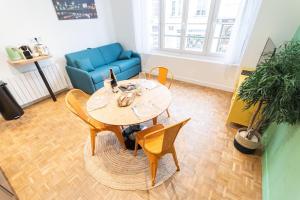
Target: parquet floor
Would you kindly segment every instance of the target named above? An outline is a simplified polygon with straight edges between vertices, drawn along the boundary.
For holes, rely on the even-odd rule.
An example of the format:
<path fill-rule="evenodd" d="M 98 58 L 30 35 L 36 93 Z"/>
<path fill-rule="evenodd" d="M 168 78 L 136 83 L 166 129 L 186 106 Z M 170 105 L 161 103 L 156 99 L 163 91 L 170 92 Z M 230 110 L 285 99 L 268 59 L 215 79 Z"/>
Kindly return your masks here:
<path fill-rule="evenodd" d="M 230 102 L 231 94 L 226 92 L 207 88 L 181 82 L 176 82 L 171 89 L 173 97 L 173 101 L 170 109 L 171 115 L 177 119 L 188 117 L 192 118 L 177 138 L 176 147 L 181 168 L 180 172 L 175 174 L 172 178 L 159 187 L 149 191 L 119 191 L 108 188 L 95 181 L 85 170 L 83 156 L 83 147 L 89 132 L 87 126 L 67 110 L 64 104 L 64 94 L 59 95 L 58 100 L 55 104 L 49 99 L 31 106 L 25 110 L 25 114 L 21 119 L 14 121 L 4 121 L 0 119 L 0 165 L 4 170 L 16 192 L 21 200 L 46 200 L 50 199 L 67 200 L 90 200 L 97 199 L 112 200 L 116 199 L 129 200 L 142 200 L 147 199 L 156 200 L 173 199 L 199 200 L 213 199 L 217 200 L 229 199 L 248 200 L 261 199 L 261 159 L 256 156 L 247 156 L 236 151 L 231 143 L 235 132 L 225 127 L 225 121 Z"/>

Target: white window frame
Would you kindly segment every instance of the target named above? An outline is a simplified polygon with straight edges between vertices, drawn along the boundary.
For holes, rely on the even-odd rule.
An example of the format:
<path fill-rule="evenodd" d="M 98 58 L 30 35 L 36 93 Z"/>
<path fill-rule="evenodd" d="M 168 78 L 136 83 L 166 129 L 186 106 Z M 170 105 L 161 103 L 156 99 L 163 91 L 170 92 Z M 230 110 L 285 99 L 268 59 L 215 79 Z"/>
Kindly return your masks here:
<path fill-rule="evenodd" d="M 161 0 L 160 3 L 160 12 L 159 35 L 159 43 L 158 41 L 159 48 L 158 50 L 169 52 L 185 54 L 199 55 L 205 57 L 217 57 L 221 58 L 226 56 L 225 55 L 221 53 L 216 53 L 210 52 L 209 48 L 211 47 L 213 39 L 213 35 L 216 25 L 216 21 L 219 10 L 220 4 L 221 4 L 221 0 L 211 0 L 206 30 L 204 43 L 203 47 L 203 51 L 197 51 L 189 50 L 185 49 L 186 36 L 185 35 L 187 27 L 187 23 L 189 7 L 188 6 L 190 5 L 189 0 L 184 0 L 183 3 L 183 9 L 181 26 L 182 26 L 180 37 L 180 48 L 178 49 L 165 48 L 164 45 L 164 40 L 165 36 L 171 36 L 173 35 L 165 35 L 165 11 L 166 13 L 165 5 L 165 1 L 167 0 Z"/>

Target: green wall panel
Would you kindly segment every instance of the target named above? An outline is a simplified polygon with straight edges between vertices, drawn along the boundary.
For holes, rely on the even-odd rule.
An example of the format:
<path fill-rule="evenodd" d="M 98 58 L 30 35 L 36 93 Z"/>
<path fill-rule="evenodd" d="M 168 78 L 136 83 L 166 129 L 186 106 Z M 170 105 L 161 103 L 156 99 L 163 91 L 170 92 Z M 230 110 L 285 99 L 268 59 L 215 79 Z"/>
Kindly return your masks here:
<path fill-rule="evenodd" d="M 264 141 L 267 145 L 263 156 L 263 200 L 293 200 L 300 199 L 300 131 L 300 125 L 293 126 L 285 124 L 277 125 L 272 124 L 267 130 L 264 134 Z"/>

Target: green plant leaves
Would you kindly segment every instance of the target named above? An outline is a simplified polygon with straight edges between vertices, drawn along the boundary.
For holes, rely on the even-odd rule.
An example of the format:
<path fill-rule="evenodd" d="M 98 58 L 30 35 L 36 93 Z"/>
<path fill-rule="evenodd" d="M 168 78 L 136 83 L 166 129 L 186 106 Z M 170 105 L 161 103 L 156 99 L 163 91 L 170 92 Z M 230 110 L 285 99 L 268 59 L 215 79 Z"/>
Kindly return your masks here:
<path fill-rule="evenodd" d="M 245 79 L 240 88 L 239 93 L 239 98 L 246 102 L 245 110 L 254 105 L 260 101 L 262 101 L 264 105 L 262 111 L 262 116 L 264 121 L 280 123 L 285 122 L 293 124 L 300 120 L 300 42 L 287 42 L 279 47 L 277 51 L 273 57 L 267 59 L 258 66 L 255 72 Z"/>

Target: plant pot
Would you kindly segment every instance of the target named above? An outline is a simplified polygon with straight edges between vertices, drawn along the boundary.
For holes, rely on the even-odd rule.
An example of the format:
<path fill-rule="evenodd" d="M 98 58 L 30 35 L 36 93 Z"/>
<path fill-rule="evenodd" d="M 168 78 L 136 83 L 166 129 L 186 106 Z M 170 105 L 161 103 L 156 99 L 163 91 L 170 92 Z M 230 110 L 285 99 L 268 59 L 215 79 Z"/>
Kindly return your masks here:
<path fill-rule="evenodd" d="M 237 133 L 235 136 L 234 141 L 234 145 L 236 149 L 245 154 L 253 154 L 258 147 L 260 146 L 261 138 L 260 134 L 257 132 L 254 133 L 254 135 L 251 140 L 247 139 L 246 137 L 247 133 L 247 129 L 245 128 L 240 128 L 242 129 L 238 129 Z"/>

